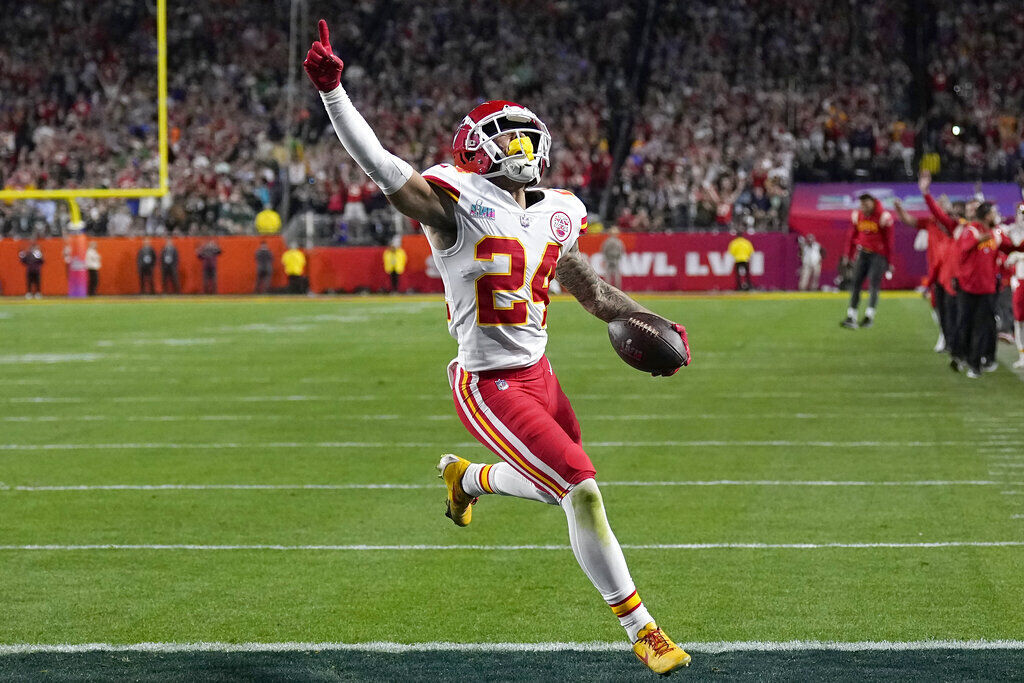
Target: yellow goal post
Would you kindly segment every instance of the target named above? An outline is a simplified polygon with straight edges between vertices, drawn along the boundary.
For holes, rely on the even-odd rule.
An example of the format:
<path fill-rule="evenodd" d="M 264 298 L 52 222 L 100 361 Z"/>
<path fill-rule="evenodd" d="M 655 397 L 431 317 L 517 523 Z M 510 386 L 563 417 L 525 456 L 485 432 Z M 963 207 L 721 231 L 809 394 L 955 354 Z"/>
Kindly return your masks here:
<path fill-rule="evenodd" d="M 166 24 L 166 0 L 156 0 L 157 56 L 158 140 L 159 164 L 159 186 L 154 188 L 82 188 L 41 190 L 37 189 L 10 190 L 0 189 L 0 201 L 42 199 L 66 199 L 74 205 L 74 199 L 89 198 L 122 198 L 161 197 L 168 193 L 168 133 L 167 110 L 167 47 Z"/>

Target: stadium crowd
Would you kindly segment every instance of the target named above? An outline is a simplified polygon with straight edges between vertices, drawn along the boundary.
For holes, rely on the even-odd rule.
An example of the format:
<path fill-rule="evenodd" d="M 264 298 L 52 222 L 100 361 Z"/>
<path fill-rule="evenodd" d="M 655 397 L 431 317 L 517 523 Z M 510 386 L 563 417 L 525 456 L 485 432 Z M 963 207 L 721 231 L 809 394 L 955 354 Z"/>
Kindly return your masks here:
<path fill-rule="evenodd" d="M 481 99 L 502 98 L 523 102 L 547 121 L 556 144 L 547 183 L 576 191 L 601 221 L 629 232 L 718 227 L 784 228 L 793 180 L 910 179 L 922 163 L 943 180 L 964 178 L 1011 179 L 1022 156 L 1020 114 L 1024 77 L 1016 67 L 1024 50 L 1024 9 L 998 0 L 941 5 L 923 52 L 908 41 L 905 4 L 878 0 L 823 5 L 812 0 L 623 3 L 573 0 L 536 3 L 390 0 L 386 2 L 329 3 L 316 9 L 334 18 L 335 45 L 347 62 L 345 84 L 386 146 L 420 169 L 448 158 L 451 137 L 459 119 Z M 218 0 L 200 4 L 174 4 L 168 9 L 170 194 L 161 200 L 85 202 L 87 226 L 92 234 L 180 234 L 253 232 L 255 215 L 266 208 L 292 216 L 313 211 L 324 240 L 385 242 L 401 226 L 374 185 L 366 182 L 335 140 L 317 96 L 303 79 L 288 92 L 288 5 L 274 0 Z M 99 0 L 93 3 L 57 2 L 59 11 L 23 2 L 5 16 L 5 30 L 19 39 L 0 44 L 0 187 L 144 187 L 157 185 L 155 18 L 147 2 Z M 60 232 L 63 204 L 37 201 L 0 204 L 0 236 Z M 914 99 L 915 67 L 930 79 L 919 103 Z"/>

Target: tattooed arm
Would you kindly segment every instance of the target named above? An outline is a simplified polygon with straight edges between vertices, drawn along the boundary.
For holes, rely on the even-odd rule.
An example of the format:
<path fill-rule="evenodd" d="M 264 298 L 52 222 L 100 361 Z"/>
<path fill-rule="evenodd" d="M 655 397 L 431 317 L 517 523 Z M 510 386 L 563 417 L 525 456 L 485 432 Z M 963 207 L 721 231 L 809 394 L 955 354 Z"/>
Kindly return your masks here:
<path fill-rule="evenodd" d="M 587 311 L 604 321 L 609 322 L 619 316 L 635 312 L 652 312 L 639 304 L 620 290 L 601 279 L 593 269 L 586 258 L 575 244 L 572 249 L 559 261 L 556 271 L 556 278 L 563 289 L 571 293 Z"/>
<path fill-rule="evenodd" d="M 639 304 L 619 289 L 600 279 L 578 247 L 576 245 L 559 261 L 556 271 L 556 278 L 564 289 L 572 294 L 588 312 L 606 322 L 610 322 L 619 316 L 639 312 L 655 314 Z M 681 337 L 684 349 L 684 366 L 690 365 L 691 355 L 685 328 L 681 325 L 667 321 L 670 325 Z M 657 375 L 674 375 L 678 368 L 668 371 L 651 373 Z"/>

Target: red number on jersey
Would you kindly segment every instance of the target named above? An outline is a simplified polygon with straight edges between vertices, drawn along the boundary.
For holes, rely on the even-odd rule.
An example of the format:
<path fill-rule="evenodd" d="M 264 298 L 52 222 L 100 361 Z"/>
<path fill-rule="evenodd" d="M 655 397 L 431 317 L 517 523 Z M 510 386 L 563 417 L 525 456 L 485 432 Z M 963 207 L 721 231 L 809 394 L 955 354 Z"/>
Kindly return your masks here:
<path fill-rule="evenodd" d="M 477 309 L 478 325 L 524 325 L 528 322 L 529 312 L 529 303 L 524 300 L 518 300 L 506 307 L 500 307 L 496 304 L 495 295 L 500 292 L 514 292 L 520 290 L 525 283 L 526 257 L 524 247 L 518 239 L 505 237 L 485 237 L 476 244 L 475 259 L 479 261 L 493 261 L 496 256 L 507 256 L 509 260 L 509 270 L 504 273 L 485 273 L 476 279 Z"/>
<path fill-rule="evenodd" d="M 547 309 L 549 302 L 549 289 L 550 281 L 554 274 L 561 248 L 559 244 L 548 242 L 541 262 L 538 267 L 531 283 L 532 300 L 543 305 L 542 327 L 546 326 Z"/>

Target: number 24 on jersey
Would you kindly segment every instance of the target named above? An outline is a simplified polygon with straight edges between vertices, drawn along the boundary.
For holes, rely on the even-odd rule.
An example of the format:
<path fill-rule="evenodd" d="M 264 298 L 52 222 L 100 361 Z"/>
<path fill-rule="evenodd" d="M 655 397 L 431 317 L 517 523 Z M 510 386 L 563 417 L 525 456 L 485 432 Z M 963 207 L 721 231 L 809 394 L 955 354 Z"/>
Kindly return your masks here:
<path fill-rule="evenodd" d="M 529 302 L 521 299 L 512 301 L 508 306 L 499 306 L 496 301 L 496 294 L 518 292 L 524 287 L 529 263 L 525 248 L 519 238 L 488 236 L 476 243 L 475 260 L 493 262 L 498 255 L 508 257 L 508 271 L 501 273 L 490 272 L 479 276 L 476 281 L 477 320 L 479 325 L 526 325 L 529 320 Z M 543 306 L 541 328 L 546 325 L 550 281 L 554 274 L 561 247 L 558 243 L 548 242 L 530 284 L 531 301 Z"/>

